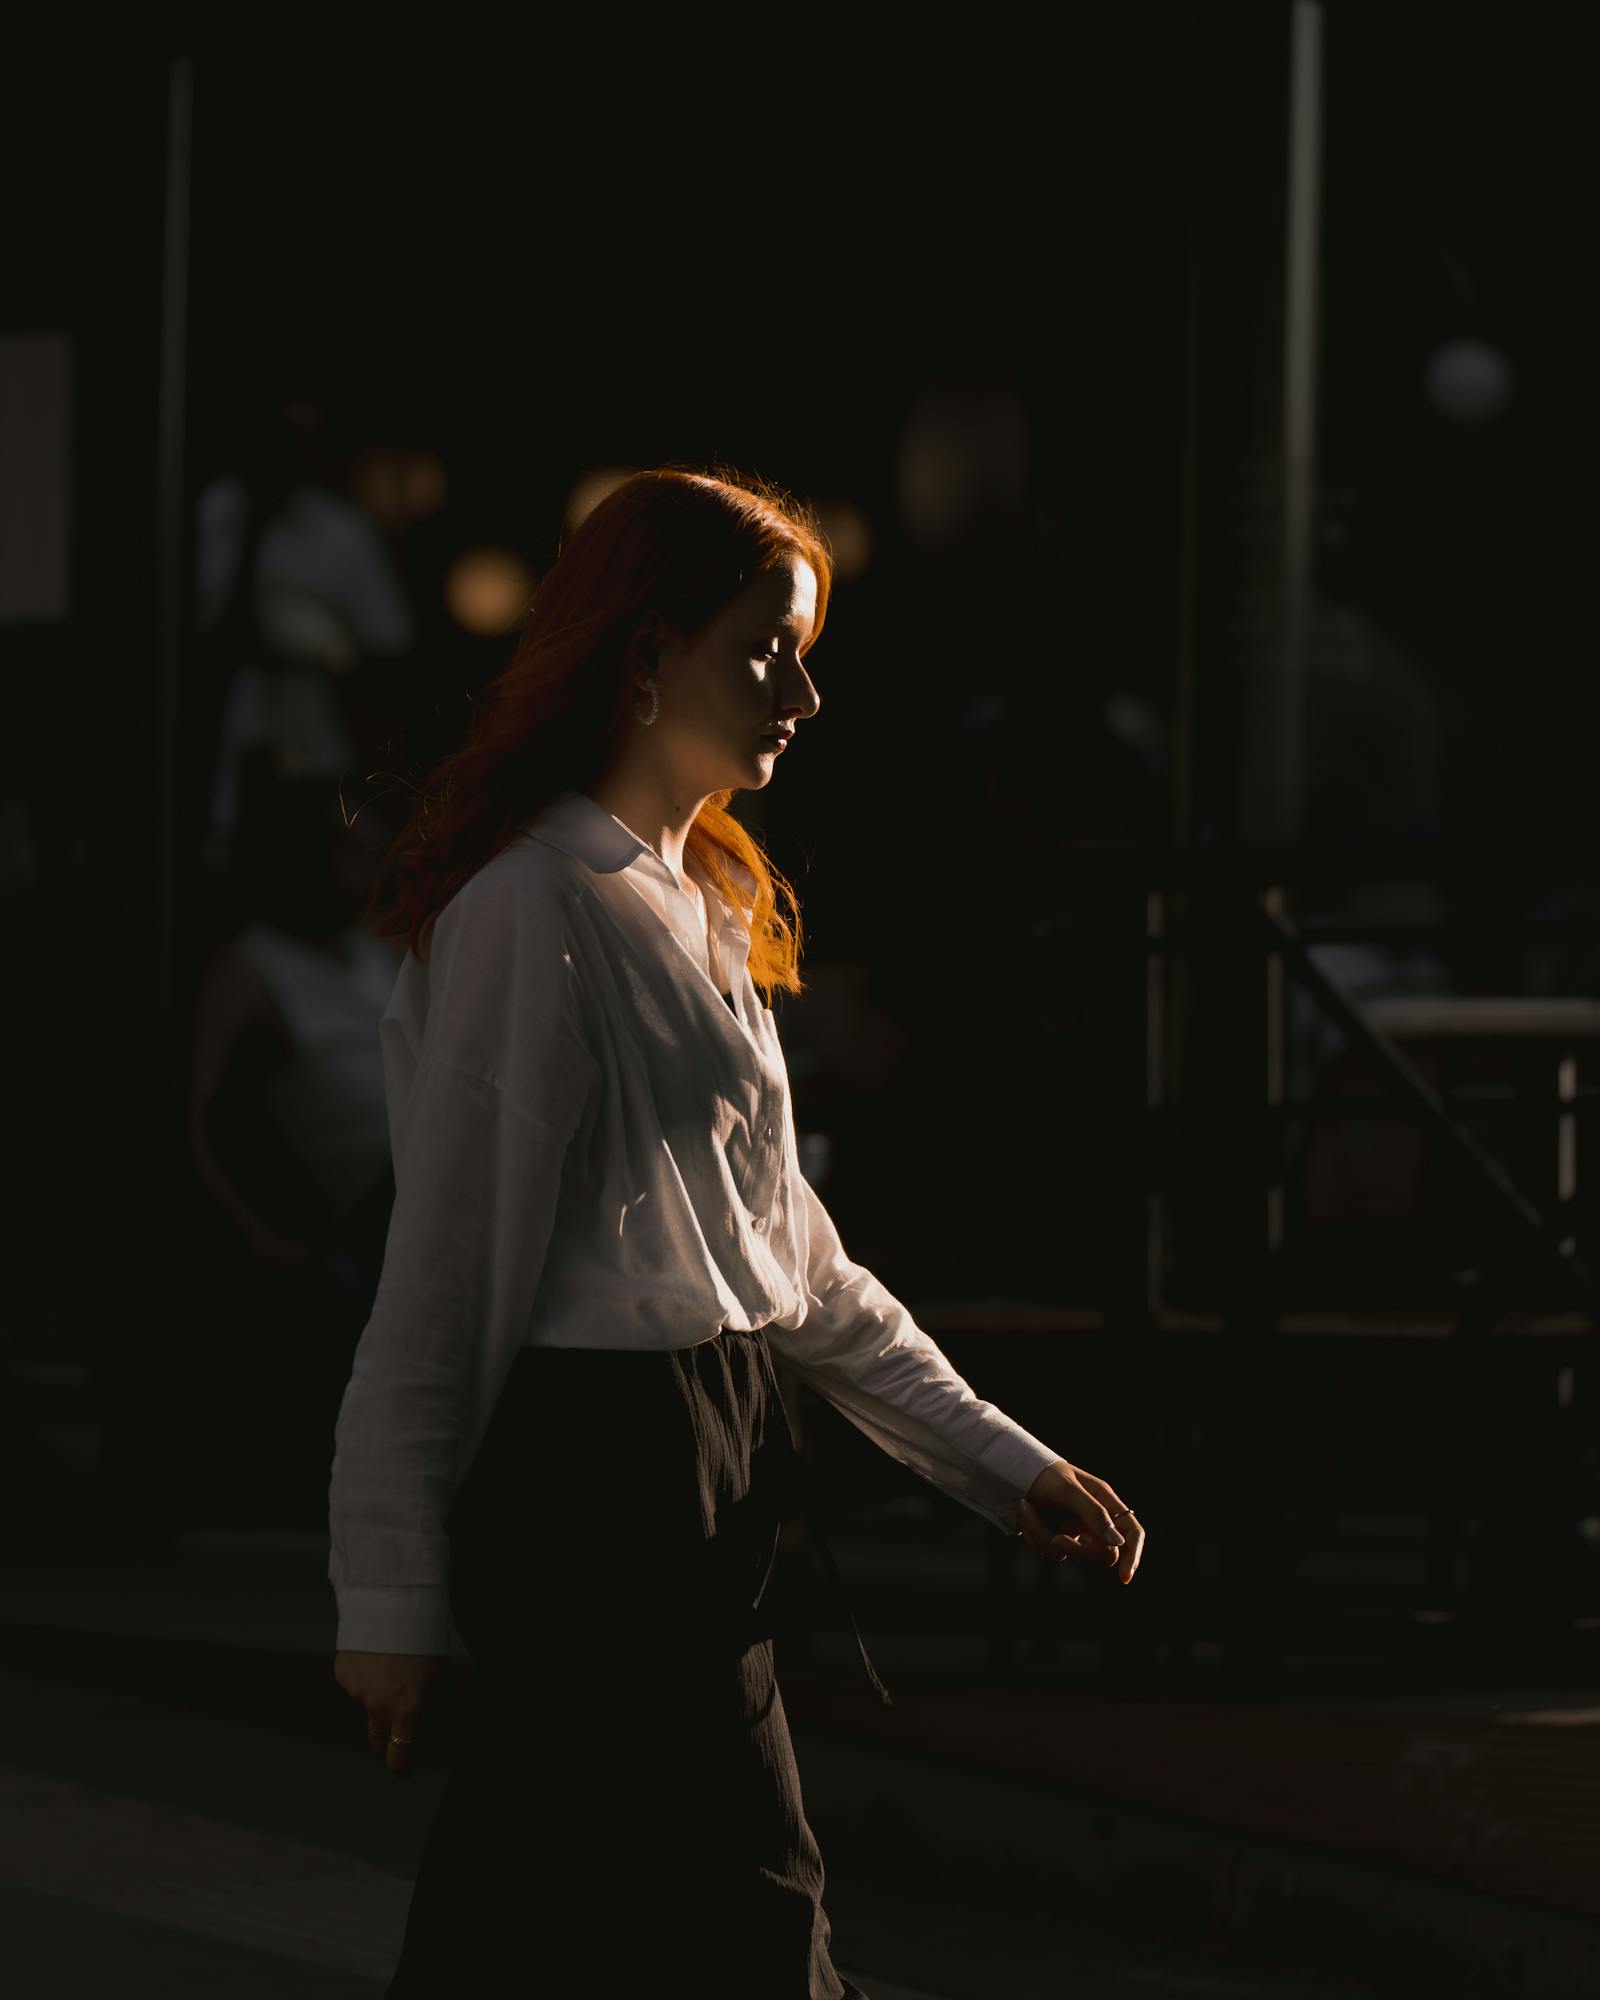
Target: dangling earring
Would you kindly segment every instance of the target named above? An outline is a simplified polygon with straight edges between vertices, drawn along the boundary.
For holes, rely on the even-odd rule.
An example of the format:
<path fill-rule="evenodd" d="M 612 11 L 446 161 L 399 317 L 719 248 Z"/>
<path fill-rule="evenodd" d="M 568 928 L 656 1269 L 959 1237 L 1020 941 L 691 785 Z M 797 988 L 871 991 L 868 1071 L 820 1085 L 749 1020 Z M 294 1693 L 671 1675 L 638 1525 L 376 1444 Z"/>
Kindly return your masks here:
<path fill-rule="evenodd" d="M 641 703 L 635 702 L 634 712 L 642 725 L 649 726 L 656 721 L 659 710 L 659 700 L 658 683 L 654 677 L 649 677 L 644 684 L 650 691 L 650 703 L 649 712 L 645 713 Z"/>

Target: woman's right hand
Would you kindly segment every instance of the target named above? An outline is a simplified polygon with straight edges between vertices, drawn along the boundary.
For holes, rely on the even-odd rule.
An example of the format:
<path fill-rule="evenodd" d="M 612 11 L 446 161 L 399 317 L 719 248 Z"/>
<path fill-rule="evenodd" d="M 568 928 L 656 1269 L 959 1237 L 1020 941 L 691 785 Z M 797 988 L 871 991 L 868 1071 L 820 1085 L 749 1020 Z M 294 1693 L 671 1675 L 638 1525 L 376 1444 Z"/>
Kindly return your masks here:
<path fill-rule="evenodd" d="M 383 1757 L 387 1768 L 396 1778 L 409 1775 L 411 1751 L 430 1690 L 447 1663 L 445 1656 L 400 1654 L 339 1649 L 335 1654 L 334 1675 L 337 1684 L 366 1710 L 369 1746 Z"/>

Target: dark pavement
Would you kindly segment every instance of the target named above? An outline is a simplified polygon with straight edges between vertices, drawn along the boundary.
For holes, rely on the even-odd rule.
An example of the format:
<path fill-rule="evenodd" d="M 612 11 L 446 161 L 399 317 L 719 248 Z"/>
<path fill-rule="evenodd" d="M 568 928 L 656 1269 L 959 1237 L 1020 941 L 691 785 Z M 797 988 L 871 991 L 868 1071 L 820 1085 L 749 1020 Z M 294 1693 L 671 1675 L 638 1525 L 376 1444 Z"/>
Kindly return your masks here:
<path fill-rule="evenodd" d="M 258 1726 L 170 1708 L 148 1698 L 6 1672 L 0 1678 L 12 1749 L 0 1774 L 0 1899 L 9 2000 L 73 2000 L 126 1995 L 251 2000 L 291 1994 L 315 2000 L 374 2000 L 382 1994 L 403 1927 L 410 1877 L 445 1775 L 436 1765 L 396 1784 L 363 1748 L 308 1740 L 266 1719 Z M 827 1899 L 839 1963 L 876 2000 L 1036 2000 L 1082 1994 L 1210 1994 L 1250 2000 L 1358 2000 L 1369 1988 L 1133 1943 L 1078 1919 L 973 1910 L 874 1885 L 866 1873 L 830 1864 Z"/>
<path fill-rule="evenodd" d="M 1481 1791 L 1484 1761 L 1460 1754 L 1461 1730 L 1488 1729 L 1474 1697 L 1395 1705 L 1106 1698 L 1058 1669 L 1027 1687 L 985 1685 L 981 1643 L 894 1629 L 873 1578 L 946 1569 L 954 1593 L 974 1558 L 966 1542 L 911 1552 L 859 1523 L 834 1536 L 876 1661 L 897 1699 L 883 1710 L 862 1686 L 850 1635 L 823 1619 L 810 1652 L 779 1663 L 807 1804 L 828 1868 L 827 1900 L 838 1962 L 876 2000 L 1019 2000 L 1181 1993 L 1258 2000 L 1355 2000 L 1376 1994 L 1520 1995 L 1555 2000 L 1600 1991 L 1600 1924 L 1574 1910 L 1488 1893 L 1461 1864 L 1517 1850 L 1516 1799 Z M 0 1916 L 7 1942 L 7 1995 L 380 1995 L 398 1947 L 412 1870 L 450 1762 L 459 1708 L 440 1706 L 411 1781 L 395 1784 L 366 1749 L 361 1718 L 331 1681 L 332 1605 L 316 1537 L 191 1537 L 168 1565 L 13 1569 L 0 1576 L 0 1680 L 10 1748 L 0 1760 Z M 1598 1794 L 1582 1776 L 1600 1738 L 1600 1704 L 1579 1689 L 1497 1697 L 1512 1729 L 1561 1754 L 1535 1789 L 1546 1810 L 1566 1810 L 1567 1863 L 1580 1883 Z M 1454 1843 L 1432 1870 L 1371 1851 L 1371 1827 L 1399 1824 L 1376 1788 L 1389 1771 L 1443 1811 L 1412 1813 L 1412 1836 L 1443 1825 Z M 1357 1773 L 1368 1851 L 1342 1850 L 1327 1819 L 1340 1763 Z"/>

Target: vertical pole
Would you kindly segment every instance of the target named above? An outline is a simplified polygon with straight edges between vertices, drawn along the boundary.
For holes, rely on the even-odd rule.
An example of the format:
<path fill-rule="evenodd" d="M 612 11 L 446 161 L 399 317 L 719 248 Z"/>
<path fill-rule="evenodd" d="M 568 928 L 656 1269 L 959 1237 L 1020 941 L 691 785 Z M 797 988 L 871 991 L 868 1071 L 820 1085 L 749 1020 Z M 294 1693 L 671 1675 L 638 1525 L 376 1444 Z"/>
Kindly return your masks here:
<path fill-rule="evenodd" d="M 1142 1152 L 1146 1198 L 1144 1310 L 1152 1326 L 1158 1322 L 1165 1300 L 1166 1227 L 1166 1160 L 1170 1154 L 1171 1135 L 1164 1122 L 1168 1102 L 1166 985 L 1168 976 L 1167 951 L 1149 948 L 1165 942 L 1168 885 L 1163 882 L 1146 888 L 1146 1069 L 1145 1140 Z"/>
<path fill-rule="evenodd" d="M 1198 341 L 1198 251 L 1195 245 L 1196 224 L 1191 216 L 1188 256 L 1181 462 L 1181 528 L 1176 679 L 1172 761 L 1172 833 L 1180 844 L 1190 837 L 1194 813 L 1195 755 L 1195 692 L 1194 681 L 1196 556 Z M 1191 161 L 1190 180 L 1198 179 L 1197 167 Z"/>
<path fill-rule="evenodd" d="M 186 1018 L 181 927 L 193 862 L 184 849 L 185 816 L 180 810 L 185 591 L 185 422 L 192 112 L 192 63 L 176 55 L 168 71 L 156 478 L 158 597 L 156 740 L 151 761 L 156 797 L 155 942 L 151 1138 L 153 1156 L 150 1297 L 169 1301 L 181 1262 L 178 1234 L 186 1124 Z M 171 1415 L 182 1399 L 182 1338 L 173 1324 L 155 1350 L 145 1355 L 132 1403 L 142 1425 L 162 1433 L 153 1484 L 143 1498 L 158 1536 L 180 1526 L 179 1425 Z"/>
<path fill-rule="evenodd" d="M 1276 1256 L 1284 1249 L 1286 1229 L 1286 1177 L 1287 1126 L 1282 1122 L 1288 1067 L 1287 1034 L 1288 1018 L 1286 981 L 1281 954 L 1269 951 L 1265 955 L 1265 1055 L 1264 1100 L 1269 1120 L 1277 1120 L 1271 1147 L 1263 1146 L 1263 1158 L 1271 1162 L 1265 1191 L 1264 1238 L 1268 1258 Z M 1271 915 L 1280 916 L 1285 912 L 1285 890 L 1273 884 L 1262 891 L 1262 903 Z"/>
<path fill-rule="evenodd" d="M 100 1372 L 106 1419 L 99 1469 L 114 1516 L 106 1522 L 119 1537 L 129 1528 L 158 1548 L 175 1530 L 184 1477 L 184 1428 L 176 1407 L 183 1387 L 172 1282 L 179 1269 L 176 1238 L 184 1116 L 181 1096 L 178 941 L 183 864 L 178 807 L 178 736 L 184 607 L 184 445 L 191 129 L 191 62 L 177 55 L 166 71 L 158 344 L 154 383 L 154 481 L 144 507 L 152 510 L 155 581 L 153 668 L 146 755 L 153 793 L 150 927 L 152 959 L 146 978 L 151 1007 L 144 1023 L 143 1149 L 149 1168 L 136 1191 L 142 1204 L 144 1269 L 136 1275 L 157 1334 L 133 1355 L 126 1340 L 106 1343 Z"/>
<path fill-rule="evenodd" d="M 1185 132 L 1185 188 L 1184 341 L 1179 475 L 1180 537 L 1171 778 L 1172 788 L 1170 834 L 1174 851 L 1185 849 L 1193 834 L 1196 776 L 1196 628 L 1199 351 L 1206 86 L 1204 46 L 1191 16 L 1188 46 L 1192 78 Z M 1178 882 L 1160 879 L 1147 883 L 1146 940 L 1166 940 L 1177 929 L 1176 947 L 1149 952 L 1146 995 L 1147 1051 L 1145 1175 L 1146 1187 L 1145 1309 L 1152 1334 L 1159 1333 L 1167 1295 L 1170 1217 L 1166 1191 L 1174 1180 L 1173 1165 L 1181 1156 L 1175 1120 L 1184 1115 L 1184 1045 L 1193 1031 L 1189 940 L 1183 930 L 1191 904 Z"/>
<path fill-rule="evenodd" d="M 1557 1122 L 1556 1199 L 1570 1219 L 1578 1187 L 1577 1120 L 1573 1109 L 1578 1093 L 1578 1062 L 1575 1048 L 1561 1053 L 1557 1068 L 1557 1097 L 1561 1107 Z M 1576 1235 L 1570 1229 L 1560 1240 L 1559 1248 L 1570 1254 L 1576 1249 Z"/>
<path fill-rule="evenodd" d="M 1315 539 L 1324 11 L 1319 0 L 1293 0 L 1290 23 L 1281 453 L 1282 512 L 1279 583 L 1281 646 L 1277 684 L 1276 756 L 1264 786 L 1275 840 L 1294 842 L 1304 829 L 1306 717 L 1312 634 Z M 1266 1105 L 1270 1114 L 1282 1111 L 1287 1067 L 1287 990 L 1280 958 L 1266 954 Z M 1263 1147 L 1263 1160 L 1271 1160 L 1265 1192 L 1264 1241 L 1267 1259 L 1275 1259 L 1284 1249 L 1287 1216 L 1284 1156 L 1289 1134 L 1280 1121 L 1271 1149 Z M 1263 898 L 1274 915 L 1285 912 L 1285 890 L 1272 885 Z"/>
<path fill-rule="evenodd" d="M 192 61 L 186 57 L 174 57 L 168 75 L 161 321 L 157 422 L 157 478 L 156 505 L 159 576 L 158 691 L 154 773 L 158 812 L 155 993 L 161 1059 L 155 1072 L 165 1077 L 172 1050 L 176 1005 L 178 889 L 183 857 L 178 854 L 177 758 L 184 580 L 184 447 L 192 107 Z"/>
<path fill-rule="evenodd" d="M 1315 528 L 1316 416 L 1318 345 L 1318 264 L 1321 194 L 1323 55 L 1323 10 L 1319 0 L 1294 0 L 1291 16 L 1282 426 L 1281 650 L 1275 783 L 1267 787 L 1276 800 L 1274 836 L 1292 841 L 1300 831 L 1303 804 L 1305 715 Z"/>

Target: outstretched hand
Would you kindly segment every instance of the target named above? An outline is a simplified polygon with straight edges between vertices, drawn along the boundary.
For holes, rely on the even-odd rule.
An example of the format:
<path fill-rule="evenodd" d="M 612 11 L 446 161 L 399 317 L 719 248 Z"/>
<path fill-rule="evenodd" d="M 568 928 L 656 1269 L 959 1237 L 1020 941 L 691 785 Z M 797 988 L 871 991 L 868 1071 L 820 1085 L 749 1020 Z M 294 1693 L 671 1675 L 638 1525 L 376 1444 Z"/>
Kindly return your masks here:
<path fill-rule="evenodd" d="M 1121 1582 L 1130 1582 L 1141 1559 L 1145 1538 L 1143 1526 L 1106 1481 L 1064 1460 L 1044 1468 L 1014 1507 L 1019 1533 L 1034 1551 L 1058 1562 L 1072 1559 L 1097 1568 L 1115 1568 Z"/>

